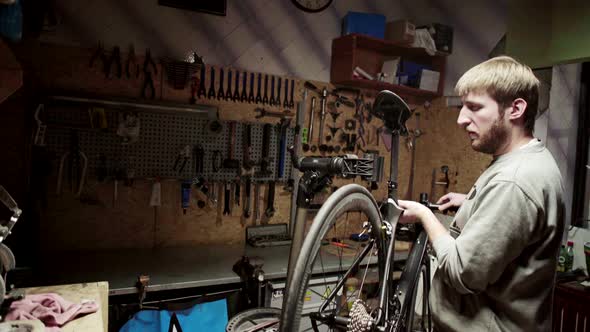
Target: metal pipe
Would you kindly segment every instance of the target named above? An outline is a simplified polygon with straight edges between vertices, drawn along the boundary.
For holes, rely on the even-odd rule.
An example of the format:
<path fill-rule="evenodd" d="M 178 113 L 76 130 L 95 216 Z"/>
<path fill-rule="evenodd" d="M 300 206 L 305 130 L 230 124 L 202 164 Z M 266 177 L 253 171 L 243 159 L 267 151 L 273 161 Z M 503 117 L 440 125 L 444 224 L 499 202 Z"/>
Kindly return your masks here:
<path fill-rule="evenodd" d="M 210 112 L 217 112 L 217 108 L 215 107 L 203 105 L 199 105 L 199 107 L 191 107 L 180 105 L 149 103 L 142 103 L 127 101 L 121 101 L 101 99 L 96 99 L 79 97 L 59 96 L 49 96 L 48 98 L 52 100 L 91 104 L 115 107 L 127 107 L 138 108 L 147 110 L 160 111 L 187 112 L 205 114 L 210 114 Z"/>

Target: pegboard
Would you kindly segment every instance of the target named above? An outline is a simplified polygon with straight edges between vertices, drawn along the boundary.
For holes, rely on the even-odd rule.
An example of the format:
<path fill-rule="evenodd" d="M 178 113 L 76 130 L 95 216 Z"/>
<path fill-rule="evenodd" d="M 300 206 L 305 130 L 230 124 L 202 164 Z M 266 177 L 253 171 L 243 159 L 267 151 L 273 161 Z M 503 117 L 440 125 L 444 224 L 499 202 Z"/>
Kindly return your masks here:
<path fill-rule="evenodd" d="M 108 124 L 106 129 L 91 128 L 88 107 L 81 105 L 46 105 L 44 119 L 47 124 L 46 145 L 56 155 L 54 169 L 58 169 L 61 156 L 70 149 L 72 135 L 78 135 L 80 148 L 88 158 L 87 176 L 96 177 L 100 156 L 105 156 L 107 173 L 112 177 L 117 169 L 123 169 L 131 178 L 152 178 L 157 176 L 165 178 L 191 179 L 202 176 L 208 181 L 227 181 L 239 178 L 240 170 L 221 168 L 215 173 L 213 166 L 214 151 L 219 151 L 221 162 L 229 157 L 230 127 L 229 122 L 221 122 L 222 130 L 218 133 L 212 133 L 207 129 L 210 121 L 206 115 L 178 112 L 174 113 L 170 112 L 142 111 L 136 112 L 140 122 L 139 141 L 132 143 L 125 143 L 122 137 L 116 134 L 121 111 L 104 109 Z M 291 159 L 287 151 L 285 157 L 284 176 L 277 178 L 277 166 L 279 143 L 279 130 L 277 125 L 272 125 L 269 158 L 269 169 L 271 173 L 264 176 L 257 174 L 260 170 L 259 165 L 254 166 L 253 180 L 262 181 L 274 180 L 285 181 L 291 176 Z M 264 123 L 251 123 L 251 150 L 250 159 L 255 163 L 261 160 Z M 242 163 L 243 151 L 243 132 L 247 124 L 235 121 L 236 136 L 233 157 Z M 196 174 L 193 148 L 198 144 L 204 149 L 203 170 L 202 174 Z M 180 158 L 176 170 L 172 169 L 180 152 L 186 145 L 190 146 L 191 156 L 187 159 L 183 169 L 179 170 L 185 159 Z M 288 127 L 286 136 L 287 146 L 293 145 L 295 129 Z"/>

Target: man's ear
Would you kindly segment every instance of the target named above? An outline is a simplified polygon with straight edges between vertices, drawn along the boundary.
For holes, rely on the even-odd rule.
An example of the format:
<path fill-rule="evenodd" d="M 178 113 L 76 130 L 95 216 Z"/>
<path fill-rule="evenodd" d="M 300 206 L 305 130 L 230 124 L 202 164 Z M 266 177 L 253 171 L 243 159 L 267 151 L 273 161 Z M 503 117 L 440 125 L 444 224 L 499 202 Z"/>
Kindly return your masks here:
<path fill-rule="evenodd" d="M 521 98 L 517 98 L 512 102 L 511 106 L 508 111 L 508 116 L 509 120 L 513 120 L 522 119 L 524 118 L 524 114 L 526 110 L 527 106 L 527 102 L 523 99 Z"/>

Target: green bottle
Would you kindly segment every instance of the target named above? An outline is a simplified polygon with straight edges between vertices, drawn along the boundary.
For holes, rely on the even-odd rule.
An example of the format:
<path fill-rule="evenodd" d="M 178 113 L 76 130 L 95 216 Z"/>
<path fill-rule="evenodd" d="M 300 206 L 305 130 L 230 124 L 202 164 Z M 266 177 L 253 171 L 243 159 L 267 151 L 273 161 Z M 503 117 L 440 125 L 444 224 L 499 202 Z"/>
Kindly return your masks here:
<path fill-rule="evenodd" d="M 565 272 L 566 270 L 567 252 L 565 246 L 565 245 L 562 244 L 559 253 L 557 267 L 557 272 Z"/>

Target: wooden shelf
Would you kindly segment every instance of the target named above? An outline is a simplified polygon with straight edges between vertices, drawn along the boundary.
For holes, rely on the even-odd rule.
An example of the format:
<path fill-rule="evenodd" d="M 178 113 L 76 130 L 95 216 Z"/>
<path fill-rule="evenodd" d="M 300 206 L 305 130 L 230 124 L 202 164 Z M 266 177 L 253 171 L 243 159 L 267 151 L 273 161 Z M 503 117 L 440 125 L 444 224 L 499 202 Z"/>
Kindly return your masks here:
<path fill-rule="evenodd" d="M 441 96 L 443 92 L 446 57 L 445 53 L 438 52 L 434 55 L 429 55 L 424 48 L 417 48 L 385 40 L 357 34 L 351 34 L 334 39 L 332 45 L 331 76 L 331 83 L 338 85 L 364 89 L 377 90 L 387 89 L 397 93 L 409 103 L 419 104 Z M 353 72 L 356 67 L 360 67 L 371 75 L 375 75 L 380 72 L 384 61 L 396 57 L 427 65 L 440 73 L 438 88 L 436 92 L 428 91 L 406 86 L 358 78 L 353 76 Z"/>

